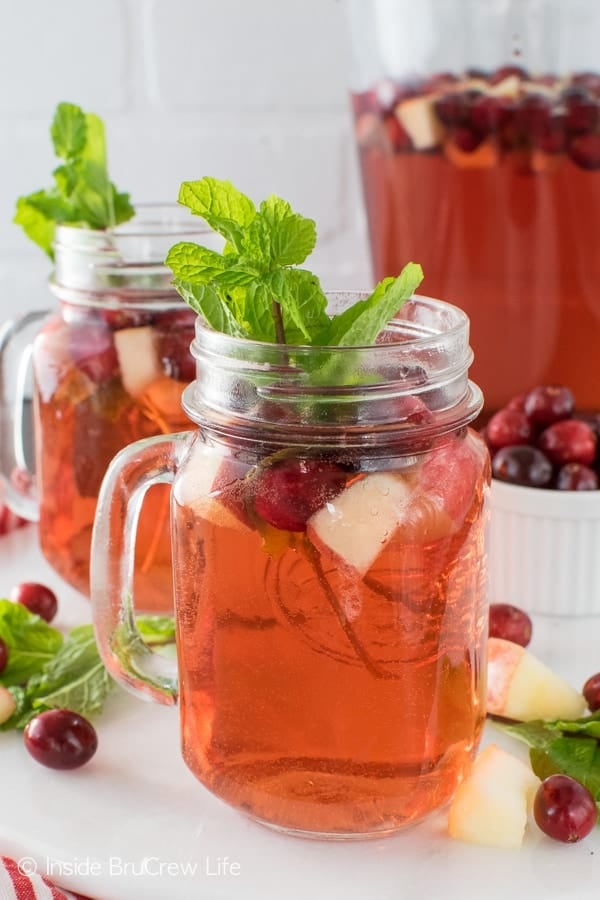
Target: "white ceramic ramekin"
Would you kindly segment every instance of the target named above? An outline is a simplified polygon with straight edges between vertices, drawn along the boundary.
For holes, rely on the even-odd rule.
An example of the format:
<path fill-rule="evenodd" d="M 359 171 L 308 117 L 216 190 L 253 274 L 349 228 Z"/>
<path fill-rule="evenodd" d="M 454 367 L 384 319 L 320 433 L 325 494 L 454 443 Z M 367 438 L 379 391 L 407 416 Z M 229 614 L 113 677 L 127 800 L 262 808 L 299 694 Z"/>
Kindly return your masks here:
<path fill-rule="evenodd" d="M 510 603 L 533 613 L 567 616 L 600 615 L 600 491 L 559 491 L 522 487 L 493 480 L 491 491 L 491 511 L 489 541 L 489 569 L 490 601 Z"/>

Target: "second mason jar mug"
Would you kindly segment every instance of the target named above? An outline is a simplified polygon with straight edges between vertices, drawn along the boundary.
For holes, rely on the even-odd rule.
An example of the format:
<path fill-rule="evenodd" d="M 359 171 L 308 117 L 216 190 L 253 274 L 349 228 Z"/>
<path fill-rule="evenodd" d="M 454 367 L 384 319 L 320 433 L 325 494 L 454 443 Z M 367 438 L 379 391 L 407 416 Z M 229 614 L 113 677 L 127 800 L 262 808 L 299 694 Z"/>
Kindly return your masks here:
<path fill-rule="evenodd" d="M 121 451 L 110 466 L 100 494 L 92 547 L 92 604 L 99 650 L 111 674 L 127 688 L 163 703 L 180 702 L 183 755 L 191 771 L 215 795 L 263 823 L 301 835 L 348 839 L 389 833 L 415 822 L 448 801 L 475 754 L 484 719 L 485 650 L 487 626 L 484 532 L 489 460 L 480 436 L 467 427 L 481 409 L 481 393 L 466 377 L 469 363 L 468 320 L 459 309 L 435 300 L 414 296 L 370 347 L 294 347 L 241 339 L 212 331 L 199 318 L 193 347 L 198 378 L 184 393 L 184 408 L 195 430 L 141 441 Z M 148 487 L 170 481 L 178 682 L 166 660 L 153 654 L 136 633 L 131 565 L 138 507 Z M 332 298 L 338 312 L 354 296 Z"/>
<path fill-rule="evenodd" d="M 89 594 L 89 562 L 92 526 L 100 484 L 110 460 L 124 446 L 142 437 L 175 431 L 188 424 L 179 404 L 182 390 L 194 378 L 194 362 L 189 350 L 194 332 L 194 314 L 176 294 L 163 259 L 174 240 L 197 239 L 221 241 L 175 205 L 140 205 L 134 220 L 105 232 L 69 226 L 57 226 L 54 249 L 55 263 L 50 286 L 60 305 L 44 322 L 31 346 L 30 324 L 39 329 L 39 314 L 30 315 L 5 329 L 2 354 L 5 366 L 15 344 L 18 354 L 27 347 L 16 367 L 25 370 L 32 353 L 35 466 L 34 498 L 18 437 L 22 431 L 23 377 L 17 379 L 19 396 L 15 416 L 6 378 L 3 401 L 2 465 L 9 505 L 27 517 L 38 518 L 40 548 L 54 569 L 68 582 L 84 594 Z M 146 498 L 139 522 L 135 568 L 137 603 L 146 610 L 172 610 L 172 592 L 168 489 L 157 487 Z"/>
<path fill-rule="evenodd" d="M 422 262 L 429 291 L 459 305 L 470 316 L 475 360 L 473 376 L 482 387 L 489 414 L 506 404 L 512 397 L 539 384 L 568 384 L 583 411 L 600 410 L 599 346 L 600 342 L 600 258 L 596 247 L 600 223 L 600 4 L 595 0 L 354 0 L 348 0 L 354 64 L 352 85 L 356 132 L 376 278 L 395 274 L 403 260 L 413 258 Z"/>

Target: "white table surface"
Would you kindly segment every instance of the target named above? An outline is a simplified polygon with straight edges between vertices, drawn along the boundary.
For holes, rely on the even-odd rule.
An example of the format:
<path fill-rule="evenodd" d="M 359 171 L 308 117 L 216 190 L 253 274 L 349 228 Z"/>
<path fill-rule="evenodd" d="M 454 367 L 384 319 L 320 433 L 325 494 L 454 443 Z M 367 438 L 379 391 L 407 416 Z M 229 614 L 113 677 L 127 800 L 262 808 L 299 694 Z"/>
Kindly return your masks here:
<path fill-rule="evenodd" d="M 117 690 L 96 722 L 100 747 L 90 764 L 72 772 L 56 772 L 40 766 L 28 756 L 17 733 L 0 734 L 0 853 L 30 859 L 29 864 L 63 885 L 101 900 L 352 900 L 472 900 L 512 900 L 583 900 L 600 898 L 600 828 L 580 845 L 560 845 L 531 830 L 520 852 L 481 848 L 448 839 L 443 814 L 391 838 L 343 844 L 302 840 L 274 833 L 246 819 L 212 797 L 190 774 L 179 756 L 177 711 L 144 703 Z M 600 619 L 554 620 L 537 618 L 531 649 L 576 686 L 600 667 Z M 0 597 L 21 580 L 40 580 L 57 591 L 60 606 L 55 625 L 67 628 L 89 619 L 88 603 L 61 582 L 40 556 L 32 527 L 0 539 Z M 503 739 L 488 725 L 485 737 L 525 755 L 519 744 Z"/>

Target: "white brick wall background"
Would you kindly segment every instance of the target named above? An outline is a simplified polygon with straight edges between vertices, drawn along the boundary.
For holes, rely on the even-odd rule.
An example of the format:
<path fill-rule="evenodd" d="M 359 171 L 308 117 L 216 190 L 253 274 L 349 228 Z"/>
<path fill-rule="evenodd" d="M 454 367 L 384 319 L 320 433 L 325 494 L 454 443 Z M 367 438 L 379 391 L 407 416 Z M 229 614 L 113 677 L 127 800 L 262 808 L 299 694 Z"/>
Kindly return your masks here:
<path fill-rule="evenodd" d="M 51 301 L 44 283 L 50 264 L 11 221 L 17 196 L 47 185 L 54 162 L 48 128 L 56 102 L 67 99 L 103 116 L 107 130 L 111 174 L 120 188 L 131 191 L 134 202 L 175 200 L 180 181 L 208 174 L 230 179 L 258 201 L 268 193 L 280 193 L 304 214 L 316 218 L 320 240 L 312 264 L 327 288 L 365 287 L 371 283 L 367 241 L 346 87 L 348 56 L 341 0 L 17 0 L 0 0 L 0 320 Z"/>

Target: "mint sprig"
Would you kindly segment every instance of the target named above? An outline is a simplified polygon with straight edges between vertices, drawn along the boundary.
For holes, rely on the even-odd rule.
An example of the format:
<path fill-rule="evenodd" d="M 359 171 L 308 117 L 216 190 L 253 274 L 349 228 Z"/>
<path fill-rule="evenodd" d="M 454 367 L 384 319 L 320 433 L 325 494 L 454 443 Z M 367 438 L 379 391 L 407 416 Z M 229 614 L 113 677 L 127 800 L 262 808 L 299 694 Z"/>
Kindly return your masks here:
<path fill-rule="evenodd" d="M 316 242 L 315 222 L 294 212 L 288 202 L 276 196 L 269 197 L 256 208 L 252 200 L 228 182 L 206 177 L 198 181 L 182 183 L 178 200 L 226 239 L 222 254 L 191 242 L 180 242 L 170 249 L 166 262 L 174 274 L 176 288 L 189 305 L 215 330 L 249 339 L 294 345 L 337 346 L 366 346 L 372 344 L 385 325 L 412 295 L 421 282 L 423 275 L 420 265 L 409 263 L 398 278 L 388 278 L 381 282 L 370 295 L 332 318 L 326 313 L 327 299 L 317 276 L 300 266 L 313 250 Z"/>
<path fill-rule="evenodd" d="M 104 127 L 102 120 L 92 113 L 84 113 L 80 107 L 69 103 L 60 103 L 56 109 L 50 131 L 55 154 L 62 162 L 53 172 L 54 183 L 52 187 L 18 198 L 13 222 L 22 226 L 26 234 L 52 258 L 55 229 L 58 223 L 103 230 L 129 220 L 135 213 L 127 194 L 119 192 L 109 178 Z"/>
<path fill-rule="evenodd" d="M 539 778 L 544 779 L 553 774 L 562 774 L 570 776 L 583 784 L 589 789 L 600 809 L 600 711 L 591 715 L 574 720 L 536 721 L 513 724 L 494 722 L 495 726 L 528 745 L 532 769 Z"/>

